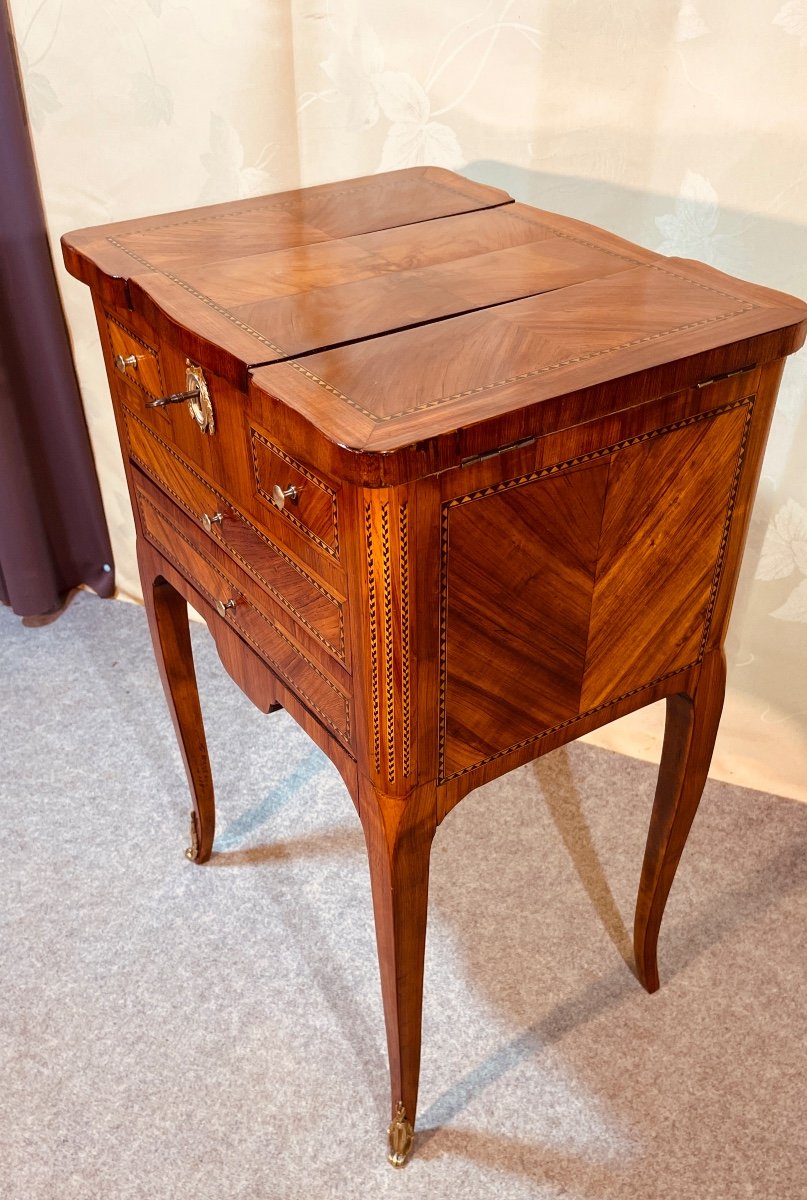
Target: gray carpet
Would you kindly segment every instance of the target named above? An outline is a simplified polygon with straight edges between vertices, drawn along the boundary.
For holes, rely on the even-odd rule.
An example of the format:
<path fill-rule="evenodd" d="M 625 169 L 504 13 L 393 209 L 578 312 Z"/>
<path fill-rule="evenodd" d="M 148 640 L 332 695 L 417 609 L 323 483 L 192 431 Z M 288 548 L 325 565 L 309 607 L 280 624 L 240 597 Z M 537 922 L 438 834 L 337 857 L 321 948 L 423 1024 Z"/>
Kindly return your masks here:
<path fill-rule="evenodd" d="M 81 594 L 57 623 L 27 630 L 5 609 L 0 614 L 3 851 L 0 885 L 0 1194 L 7 1200 L 209 1200 L 303 1197 L 559 1197 L 658 1200 L 807 1197 L 805 1068 L 807 1064 L 807 806 L 710 782 L 674 888 L 661 941 L 662 990 L 648 998 L 624 961 L 655 771 L 646 765 L 580 744 L 557 752 L 467 797 L 438 832 L 433 854 L 418 1144 L 411 1165 L 399 1173 L 386 1166 L 387 1074 L 367 869 L 359 822 L 335 771 L 284 713 L 261 717 L 226 678 L 203 627 L 193 632 L 219 799 L 219 832 L 212 864 L 198 869 L 182 858 L 190 802 L 151 655 L 143 610 Z"/>

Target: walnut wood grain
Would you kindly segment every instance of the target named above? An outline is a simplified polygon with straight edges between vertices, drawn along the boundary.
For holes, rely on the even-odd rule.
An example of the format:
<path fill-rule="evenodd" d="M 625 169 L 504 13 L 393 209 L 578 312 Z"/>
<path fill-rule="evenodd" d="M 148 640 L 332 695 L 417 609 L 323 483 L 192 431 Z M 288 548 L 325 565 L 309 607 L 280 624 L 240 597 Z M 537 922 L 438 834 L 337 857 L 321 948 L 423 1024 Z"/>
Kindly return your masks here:
<path fill-rule="evenodd" d="M 723 705 L 726 675 L 725 655 L 720 647 L 706 654 L 691 694 L 681 693 L 668 697 L 665 730 L 660 769 L 643 863 L 635 916 L 634 935 L 635 962 L 640 980 L 649 993 L 658 989 L 657 944 L 664 908 L 706 781 Z"/>
<path fill-rule="evenodd" d="M 757 364 L 769 351 L 758 338 L 783 326 L 792 334 L 776 357 L 799 347 L 804 337 L 804 312 L 775 293 L 716 276 L 710 286 L 693 277 L 687 264 L 665 259 L 662 265 L 645 265 L 469 315 L 254 370 L 254 385 L 290 405 L 321 435 L 348 447 L 390 454 L 424 438 L 440 438 L 460 427 L 490 421 L 491 440 L 481 451 L 496 447 L 498 433 L 494 419 L 554 397 L 600 387 L 602 411 L 610 411 L 620 403 L 624 375 L 679 363 L 679 376 L 671 391 L 705 378 L 699 356 L 730 343 L 741 343 L 746 352 L 738 366 Z"/>
<path fill-rule="evenodd" d="M 358 807 L 367 845 L 390 1069 L 390 1110 L 393 1117 L 400 1102 L 413 1126 L 417 1107 L 421 1043 L 421 1018 L 428 897 L 429 856 L 436 825 L 435 789 L 427 786 L 403 800 L 382 794 L 367 780 L 360 777 Z"/>
<path fill-rule="evenodd" d="M 287 552 L 253 524 L 221 493 L 211 486 L 161 438 L 149 430 L 136 414 L 125 405 L 120 410 L 130 461 L 147 474 L 192 518 L 203 525 L 206 518 L 214 535 L 241 566 L 283 606 L 294 623 L 301 624 L 343 663 L 349 664 L 349 647 L 345 635 L 345 601 L 313 577 Z"/>
<path fill-rule="evenodd" d="M 583 467 L 482 495 L 473 492 L 444 505 L 441 654 L 444 677 L 441 693 L 441 778 L 446 778 L 496 755 L 526 738 L 579 714 L 609 462 L 599 461 Z"/>
<path fill-rule="evenodd" d="M 213 784 L 192 654 L 187 607 L 180 594 L 166 582 L 161 573 L 161 564 L 148 554 L 146 547 L 140 546 L 139 562 L 144 588 L 144 598 L 156 661 L 187 777 L 194 807 L 195 834 L 190 849 L 194 861 L 201 864 L 210 858 L 215 834 L 215 812 Z"/>
<path fill-rule="evenodd" d="M 583 223 L 516 204 L 503 194 L 429 167 L 79 232 L 63 239 L 68 269 L 91 285 L 135 516 L 139 559 L 155 652 L 192 788 L 200 861 L 212 853 L 213 793 L 187 632 L 186 601 L 205 618 L 226 670 L 262 712 L 282 705 L 335 763 L 358 810 L 367 842 L 389 1055 L 391 1113 L 416 1121 L 430 846 L 440 821 L 472 789 L 642 705 L 667 699 L 665 743 L 637 900 L 635 934 L 637 975 L 649 991 L 658 986 L 657 945 L 664 909 L 706 778 L 725 685 L 723 643 L 784 357 L 805 341 L 807 305 L 692 262 L 665 258 Z M 146 408 L 156 390 L 184 391 L 188 361 L 205 377 L 216 431 L 203 432 L 185 405 Z M 113 361 L 124 349 L 143 359 L 122 374 Z M 280 510 L 274 486 L 297 491 Z"/>
<path fill-rule="evenodd" d="M 185 292 L 185 302 L 192 315 L 191 326 L 209 327 L 213 337 L 231 334 L 227 317 L 210 305 L 196 306 L 196 298 L 177 273 L 204 263 L 302 247 L 384 228 L 392 228 L 513 202 L 507 194 L 434 167 L 421 167 L 244 200 L 76 231 L 63 236 L 62 249 L 68 271 L 89 285 L 102 301 L 131 308 L 130 279 L 153 275 Z M 255 357 L 256 341 L 251 338 L 243 342 L 247 362 L 267 360 L 265 354 Z M 148 283 L 143 283 L 143 295 L 148 295 Z"/>
<path fill-rule="evenodd" d="M 592 598 L 584 681 L 580 701 L 583 712 L 651 678 L 669 674 L 699 660 L 707 636 L 721 547 L 733 515 L 736 487 L 754 402 L 754 396 L 689 419 L 689 423 L 616 450 L 609 458 L 609 481 L 600 534 L 596 577 Z"/>

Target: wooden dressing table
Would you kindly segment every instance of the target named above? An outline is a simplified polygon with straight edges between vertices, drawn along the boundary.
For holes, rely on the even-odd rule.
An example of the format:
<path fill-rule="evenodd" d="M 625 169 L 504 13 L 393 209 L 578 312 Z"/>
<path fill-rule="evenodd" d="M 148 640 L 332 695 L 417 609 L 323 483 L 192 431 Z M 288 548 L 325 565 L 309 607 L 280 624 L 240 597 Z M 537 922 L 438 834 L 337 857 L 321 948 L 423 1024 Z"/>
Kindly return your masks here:
<path fill-rule="evenodd" d="M 805 341 L 807 305 L 695 263 L 659 256 L 598 229 L 514 202 L 504 193 L 435 168 L 416 169 L 81 231 L 62 239 L 67 268 L 92 289 L 137 527 L 139 560 L 154 648 L 193 795 L 190 859 L 208 860 L 214 841 L 214 797 L 190 647 L 186 601 L 204 616 L 227 671 L 263 711 L 284 706 L 336 764 L 358 809 L 368 847 L 391 1075 L 390 1161 L 401 1166 L 411 1147 L 417 1100 L 429 851 L 439 821 L 473 788 L 630 711 L 666 696 L 668 724 L 634 920 L 636 968 L 648 992 L 657 989 L 656 945 L 664 906 L 706 778 L 724 694 L 724 638 L 763 450 L 784 359 Z"/>

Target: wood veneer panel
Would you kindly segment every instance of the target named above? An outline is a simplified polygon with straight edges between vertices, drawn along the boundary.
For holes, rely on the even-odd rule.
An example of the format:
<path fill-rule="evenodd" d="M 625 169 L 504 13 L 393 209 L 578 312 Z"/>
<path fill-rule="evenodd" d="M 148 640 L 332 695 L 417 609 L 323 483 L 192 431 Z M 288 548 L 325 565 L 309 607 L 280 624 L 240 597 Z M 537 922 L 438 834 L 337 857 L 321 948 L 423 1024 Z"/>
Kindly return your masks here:
<path fill-rule="evenodd" d="M 277 359 L 432 321 L 567 286 L 598 275 L 607 275 L 630 269 L 630 262 L 584 247 L 576 247 L 570 255 L 557 238 L 547 237 L 534 243 L 486 252 L 475 256 L 461 256 L 457 261 L 393 273 L 383 265 L 362 280 L 311 288 L 302 294 L 242 304 L 232 309 L 235 316 L 251 328 L 271 334 L 272 341 L 278 346 Z"/>
<path fill-rule="evenodd" d="M 659 257 L 649 252 L 572 235 L 561 224 L 550 225 L 526 206 L 510 205 L 421 222 L 414 237 L 412 227 L 387 230 L 338 241 L 305 244 L 289 249 L 239 255 L 226 260 L 179 265 L 172 271 L 131 278 L 132 303 L 164 332 L 190 324 L 216 342 L 217 354 L 231 354 L 233 369 L 292 357 L 498 304 L 626 270 Z M 203 354 L 201 347 L 189 345 L 189 352 Z"/>
<path fill-rule="evenodd" d="M 513 202 L 506 193 L 434 167 L 420 167 L 212 206 L 73 231 L 61 239 L 67 270 L 89 284 L 108 302 L 127 304 L 126 280 L 144 272 L 172 272 L 190 265 L 348 237 L 362 232 L 397 226 Z"/>
<path fill-rule="evenodd" d="M 586 655 L 586 641 L 608 467 L 600 462 L 556 476 L 459 498 L 444 505 L 441 656 L 441 777 L 447 778 L 577 714 Z"/>
<path fill-rule="evenodd" d="M 278 523 L 287 522 L 327 553 L 338 559 L 340 550 L 337 488 L 288 455 L 280 446 L 274 444 L 256 430 L 250 429 L 255 489 L 267 505 L 271 520 Z M 273 489 L 277 485 L 284 491 L 296 488 L 296 499 L 288 500 L 282 508 L 277 508 L 273 500 Z"/>
<path fill-rule="evenodd" d="M 119 356 L 125 359 L 132 357 L 136 358 L 136 369 L 132 370 L 131 365 L 127 365 L 127 372 L 120 376 L 131 386 L 153 399 L 166 394 L 157 351 L 125 327 L 112 316 L 107 314 L 105 328 L 113 359 Z"/>
<path fill-rule="evenodd" d="M 620 377 L 681 360 L 686 359 L 790 324 L 794 348 L 804 339 L 806 309 L 788 304 L 782 296 L 710 273 L 708 284 L 688 265 L 666 260 L 486 310 L 253 371 L 255 385 L 282 399 L 335 443 L 386 453 L 484 421 L 491 421 L 488 437 L 497 446 L 495 419 L 568 392 L 606 385 L 603 406 L 620 407 Z M 670 391 L 696 382 L 703 374 L 681 378 Z"/>
<path fill-rule="evenodd" d="M 126 406 L 121 406 L 121 418 L 131 459 L 198 523 L 203 515 L 221 514 L 221 520 L 213 525 L 212 536 L 285 607 L 291 615 L 343 662 L 347 661 L 343 601 L 328 591 L 264 533 L 255 528 L 220 491 L 214 488 L 176 454 L 169 445 L 155 435 Z"/>
<path fill-rule="evenodd" d="M 350 698 L 319 665 L 306 656 L 287 632 L 271 619 L 266 609 L 262 611 L 246 596 L 230 573 L 192 542 L 182 527 L 182 519 L 178 513 L 170 514 L 139 489 L 136 494 L 141 524 L 147 538 L 189 581 L 211 603 L 236 599 L 236 604 L 225 620 L 264 658 L 275 673 L 296 692 L 311 711 L 345 742 L 351 741 Z"/>
<path fill-rule="evenodd" d="M 699 660 L 721 566 L 751 404 L 751 399 L 715 416 L 700 416 L 676 431 L 662 433 L 613 453 L 601 536 L 581 706 L 582 712 Z"/>
<path fill-rule="evenodd" d="M 210 304 L 226 309 L 237 326 L 264 340 L 254 348 L 262 361 L 286 357 L 530 295 L 625 269 L 656 257 L 640 250 L 629 255 L 627 247 L 601 246 L 548 224 L 526 206 L 511 205 L 419 223 L 415 238 L 409 226 L 344 239 L 186 267 L 182 271 L 183 292 L 172 293 L 161 283 L 158 294 L 151 279 L 142 283 L 165 311 L 179 317 L 190 289 Z"/>
<path fill-rule="evenodd" d="M 230 306 L 294 296 L 316 288 L 353 283 L 384 273 L 405 272 L 461 260 L 557 237 L 550 225 L 536 219 L 524 206 L 510 204 L 497 208 L 446 216 L 439 219 L 418 221 L 415 234 L 409 225 L 339 239 L 300 245 L 284 250 L 275 249 L 189 265 L 183 272 L 183 280 L 209 297 L 214 303 Z"/>

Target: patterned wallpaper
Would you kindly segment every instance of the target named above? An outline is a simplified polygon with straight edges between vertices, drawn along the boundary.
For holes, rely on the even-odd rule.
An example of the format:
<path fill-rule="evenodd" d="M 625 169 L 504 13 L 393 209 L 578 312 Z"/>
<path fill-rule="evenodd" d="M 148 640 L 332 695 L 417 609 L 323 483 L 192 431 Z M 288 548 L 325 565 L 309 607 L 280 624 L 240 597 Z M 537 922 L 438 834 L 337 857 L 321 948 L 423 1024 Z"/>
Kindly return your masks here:
<path fill-rule="evenodd" d="M 380 5 L 364 0 L 196 0 L 10 0 L 53 244 L 65 229 L 422 163 L 436 163 L 508 189 L 516 198 L 592 221 L 664 253 L 696 258 L 770 286 L 807 296 L 807 0 L 451 0 Z M 716 761 L 717 774 L 807 798 L 807 357 L 803 352 L 789 362 L 769 446 L 729 640 L 730 694 Z M 131 520 L 87 291 L 59 271 L 124 594 L 138 595 Z M 642 714 L 611 728 L 609 744 L 651 756 L 658 751 L 658 714 Z"/>

